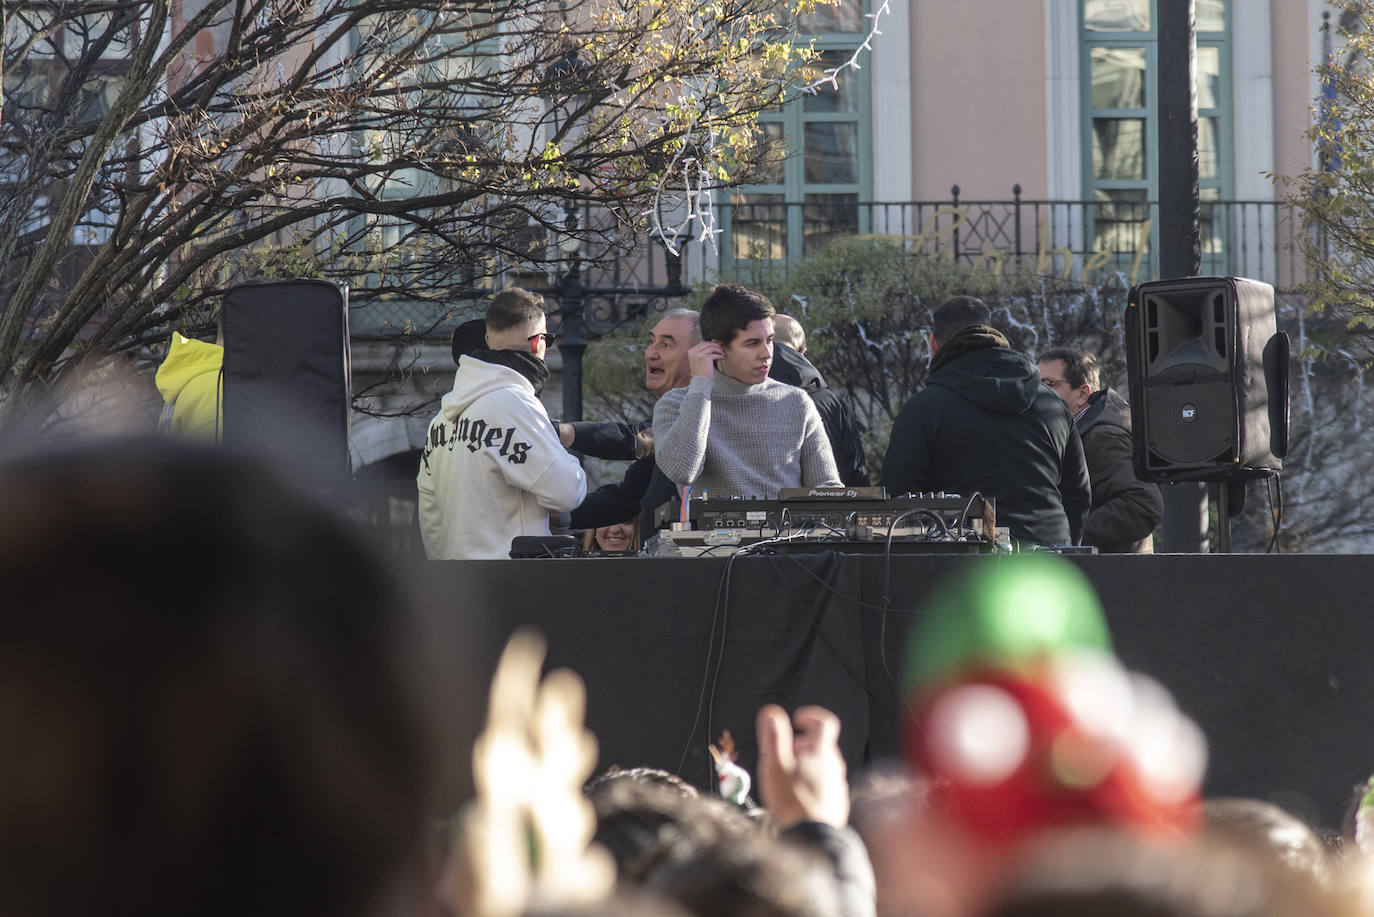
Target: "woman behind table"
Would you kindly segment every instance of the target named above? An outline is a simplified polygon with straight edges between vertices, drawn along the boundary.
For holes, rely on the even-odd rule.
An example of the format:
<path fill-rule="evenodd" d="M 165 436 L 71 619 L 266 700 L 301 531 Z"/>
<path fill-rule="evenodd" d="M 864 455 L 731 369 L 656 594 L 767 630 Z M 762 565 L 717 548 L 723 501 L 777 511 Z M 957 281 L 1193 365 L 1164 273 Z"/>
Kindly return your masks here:
<path fill-rule="evenodd" d="M 611 553 L 637 553 L 640 548 L 637 516 L 621 523 L 587 530 L 583 535 L 582 549 L 584 553 L 592 552 Z"/>

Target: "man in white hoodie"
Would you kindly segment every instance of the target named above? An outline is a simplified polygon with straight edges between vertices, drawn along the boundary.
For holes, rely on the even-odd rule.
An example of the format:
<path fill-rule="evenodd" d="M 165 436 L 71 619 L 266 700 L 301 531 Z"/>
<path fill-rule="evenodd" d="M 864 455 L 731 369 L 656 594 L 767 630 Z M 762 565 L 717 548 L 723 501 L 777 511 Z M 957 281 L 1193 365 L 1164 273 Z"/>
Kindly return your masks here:
<path fill-rule="evenodd" d="M 485 317 L 485 347 L 461 357 L 452 392 L 443 395 L 440 412 L 430 424 L 417 478 L 420 529 L 428 558 L 434 559 L 479 559 L 508 557 L 512 540 L 518 536 L 549 536 L 548 513 L 575 509 L 586 495 L 586 478 L 577 460 L 565 450 L 538 396 L 550 374 L 543 360 L 548 340 L 542 296 L 512 288 L 496 295 Z"/>

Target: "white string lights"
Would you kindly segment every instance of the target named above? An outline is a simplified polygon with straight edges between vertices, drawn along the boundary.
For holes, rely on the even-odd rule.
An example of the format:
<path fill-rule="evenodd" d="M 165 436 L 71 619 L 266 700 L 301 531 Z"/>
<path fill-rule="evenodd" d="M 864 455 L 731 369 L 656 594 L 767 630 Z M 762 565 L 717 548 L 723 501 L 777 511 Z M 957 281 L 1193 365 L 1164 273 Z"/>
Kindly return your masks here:
<path fill-rule="evenodd" d="M 714 151 L 719 138 L 714 128 L 702 128 L 700 123 L 709 106 L 709 95 L 704 98 L 689 93 L 685 99 L 693 104 L 697 116 L 688 124 L 681 148 L 660 178 L 654 193 L 652 204 L 646 214 L 650 221 L 652 234 L 675 256 L 681 253 L 680 240 L 686 237 L 693 221 L 698 225 L 696 240 L 715 249 L 722 230 L 715 219 L 714 192 L 723 185 L 713 181 L 701 155 L 694 154 L 698 141 L 703 155 Z M 890 14 L 890 0 L 884 0 L 875 11 L 863 15 L 869 22 L 869 31 L 847 60 L 823 71 L 819 79 L 797 88 L 801 93 L 814 94 L 826 86 L 838 91 L 838 75 L 848 69 L 861 70 L 859 58 L 864 51 L 872 52 L 875 38 L 882 34 L 880 26 L 882 16 Z M 681 201 L 670 207 L 666 206 L 667 198 L 681 193 Z M 665 223 L 665 211 L 673 211 L 674 220 Z"/>

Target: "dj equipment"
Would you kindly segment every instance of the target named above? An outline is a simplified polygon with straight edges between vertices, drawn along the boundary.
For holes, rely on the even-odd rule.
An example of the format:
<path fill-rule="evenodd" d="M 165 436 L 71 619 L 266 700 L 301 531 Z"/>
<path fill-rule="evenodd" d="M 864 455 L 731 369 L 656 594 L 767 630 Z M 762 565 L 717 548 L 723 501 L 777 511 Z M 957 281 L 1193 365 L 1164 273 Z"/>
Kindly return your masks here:
<path fill-rule="evenodd" d="M 547 536 L 517 536 L 513 538 L 509 554 L 510 558 L 540 558 L 575 557 L 580 555 L 580 544 L 578 539 L 569 535 L 549 535 Z"/>
<path fill-rule="evenodd" d="M 767 543 L 770 550 L 788 553 L 834 550 L 849 553 L 969 553 L 994 550 L 996 535 L 994 503 L 976 494 L 970 497 L 942 493 L 912 494 L 897 498 L 884 498 L 881 487 L 785 490 L 777 500 L 755 498 L 689 499 L 686 524 L 682 522 L 682 502 L 676 497 L 656 510 L 656 523 L 661 529 L 645 546 L 653 556 L 691 556 L 728 553 L 735 549 Z"/>
<path fill-rule="evenodd" d="M 765 537 L 803 529 L 820 529 L 861 540 L 856 529 L 886 538 L 888 527 L 893 527 L 893 538 L 936 532 L 947 534 L 963 529 L 990 536 L 995 525 L 994 503 L 976 494 L 970 497 L 942 493 L 914 494 L 896 498 L 873 498 L 865 494 L 855 497 L 822 495 L 818 489 L 786 491 L 776 500 L 755 498 L 689 499 L 687 523 L 695 530 L 745 530 Z M 654 522 L 659 529 L 682 520 L 682 501 L 676 497 L 657 509 Z M 806 494 L 804 500 L 792 497 L 796 493 Z M 882 488 L 864 488 L 869 491 L 882 492 Z"/>
<path fill-rule="evenodd" d="M 784 536 L 764 537 L 738 529 L 706 531 L 664 529 L 646 541 L 644 553 L 655 558 L 668 557 L 728 556 L 738 550 L 753 548 L 777 554 L 813 554 L 829 551 L 845 554 L 877 555 L 896 554 L 957 554 L 992 553 L 998 549 L 996 543 L 971 533 L 952 539 L 930 538 L 920 535 L 895 536 L 889 543 L 885 532 L 875 533 L 870 540 L 856 540 L 818 530 L 800 530 Z M 1002 549 L 1010 550 L 1007 543 Z"/>

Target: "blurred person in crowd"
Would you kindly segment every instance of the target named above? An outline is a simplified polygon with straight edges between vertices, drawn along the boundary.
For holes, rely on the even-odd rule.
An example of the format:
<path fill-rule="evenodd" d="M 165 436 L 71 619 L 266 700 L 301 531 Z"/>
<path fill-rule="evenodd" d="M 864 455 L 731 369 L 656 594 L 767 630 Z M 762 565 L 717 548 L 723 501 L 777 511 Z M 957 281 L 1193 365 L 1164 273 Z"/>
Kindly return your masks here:
<path fill-rule="evenodd" d="M 637 768 L 591 780 L 586 792 L 597 816 L 596 840 L 615 858 L 620 883 L 638 885 L 648 882 L 651 876 L 673 863 L 694 857 L 702 848 L 757 833 L 760 829 L 743 810 L 718 797 L 702 795 L 673 775 L 646 768 Z"/>
<path fill-rule="evenodd" d="M 774 316 L 774 359 L 768 375 L 773 379 L 802 388 L 812 399 L 821 417 L 836 463 L 841 480 L 847 486 L 869 486 L 869 481 L 859 427 L 851 406 L 844 396 L 829 387 L 821 373 L 806 356 L 805 328 L 794 317 L 779 313 Z"/>
<path fill-rule="evenodd" d="M 915 812 L 903 834 L 911 887 L 923 897 L 920 912 L 928 917 L 964 917 L 980 912 L 1026 850 L 1051 831 L 1082 826 L 1108 826 L 1164 840 L 1184 840 L 1195 833 L 1201 817 L 1199 789 L 1206 759 L 1205 742 L 1196 726 L 1176 709 L 1163 686 L 1123 668 L 1113 655 L 1102 608 L 1089 582 L 1073 564 L 1051 555 L 1018 555 L 989 565 L 965 565 L 937 585 L 925 602 L 910 635 L 903 682 L 908 707 L 903 732 L 907 761 L 930 782 L 929 804 Z"/>
<path fill-rule="evenodd" d="M 636 553 L 640 547 L 638 528 L 638 517 L 621 522 L 586 531 L 583 536 L 582 549 L 584 553 L 596 552 L 609 553 Z"/>
<path fill-rule="evenodd" d="M 748 917 L 755 915 L 831 915 L 869 917 L 874 913 L 874 880 L 861 839 L 848 825 L 849 799 L 844 760 L 838 746 L 840 723 L 833 713 L 819 707 L 800 707 L 790 718 L 780 706 L 768 705 L 760 710 L 756 722 L 759 751 L 757 786 L 768 817 L 760 822 L 715 795 L 702 796 L 673 775 L 648 768 L 604 775 L 589 783 L 587 792 L 598 817 L 597 840 L 615 856 L 622 882 L 643 883 L 670 896 L 697 914 Z"/>
<path fill-rule="evenodd" d="M 935 308 L 929 344 L 932 357 L 927 385 L 908 399 L 895 419 L 883 468 L 882 483 L 891 495 L 939 491 L 970 496 L 975 493 L 995 499 L 998 524 L 1008 526 L 1012 538 L 1035 545 L 1079 544 L 1092 499 L 1081 440 L 1064 402 L 1041 384 L 1040 376 L 1030 358 L 1012 349 L 1006 337 L 990 325 L 991 311 L 978 299 L 958 295 Z"/>
<path fill-rule="evenodd" d="M 851 786 L 850 824 L 860 836 L 868 853 L 875 877 L 877 917 L 905 917 L 920 913 L 921 890 L 912 883 L 917 878 L 905 860 L 907 845 L 905 834 L 927 804 L 930 782 L 909 772 L 901 762 L 895 760 L 873 764 Z"/>
<path fill-rule="evenodd" d="M 768 378 L 773 361 L 773 305 L 761 292 L 735 284 L 716 285 L 701 309 L 701 341 L 688 352 L 691 380 L 686 387 L 666 393 L 655 407 L 653 422 L 656 462 L 670 480 L 681 487 L 691 486 L 696 493 L 775 499 L 783 488 L 841 485 L 830 444 L 814 402 L 800 390 Z"/>
<path fill-rule="evenodd" d="M 593 904 L 578 906 L 538 906 L 526 909 L 520 917 L 691 917 L 691 912 L 665 896 L 652 893 L 644 889 L 618 889 L 608 898 Z"/>
<path fill-rule="evenodd" d="M 1169 844 L 1121 829 L 1084 829 L 1042 836 L 1024 855 L 981 913 L 983 917 L 1325 917 L 1342 913 L 1337 900 L 1327 895 L 1319 884 L 1298 873 L 1273 869 L 1271 859 L 1240 848 L 1199 839 Z"/>
<path fill-rule="evenodd" d="M 1301 819 L 1274 803 L 1254 798 L 1225 797 L 1206 800 L 1204 805 L 1205 827 L 1208 834 L 1216 839 L 1242 845 L 1260 855 L 1272 856 L 1285 866 L 1317 882 L 1324 882 L 1328 877 L 1330 864 L 1326 846 L 1313 828 Z"/>
<path fill-rule="evenodd" d="M 779 841 L 760 832 L 738 838 L 702 846 L 689 858 L 671 863 L 654 875 L 650 887 L 678 902 L 697 917 L 833 917 L 843 913 L 834 885 L 825 874 L 823 859 L 815 852 Z"/>
<path fill-rule="evenodd" d="M 1083 544 L 1098 548 L 1100 553 L 1153 553 L 1152 532 L 1162 517 L 1163 501 L 1157 485 L 1139 480 L 1134 471 L 1130 406 L 1112 387 L 1099 388 L 1099 364 L 1095 355 L 1068 348 L 1052 348 L 1039 355 L 1038 367 L 1042 383 L 1061 397 L 1069 408 L 1081 438 L 1091 484 L 1092 504 L 1083 532 Z"/>
<path fill-rule="evenodd" d="M 430 423 L 417 477 L 419 523 L 427 556 L 432 559 L 508 558 L 512 540 L 520 536 L 549 536 L 549 511 L 572 510 L 586 495 L 586 479 L 579 462 L 560 445 L 556 431 L 538 397 L 550 373 L 544 361 L 548 337 L 542 296 L 519 289 L 509 289 L 495 295 L 485 318 L 485 346 L 460 357 L 453 390 L 443 396 L 441 410 Z"/>
<path fill-rule="evenodd" d="M 1353 854 L 1368 855 L 1374 852 L 1374 776 L 1352 788 L 1340 829 L 1339 843 L 1341 851 Z"/>
<path fill-rule="evenodd" d="M 677 775 L 663 769 L 645 766 L 625 768 L 614 765 L 589 780 L 583 790 L 590 796 L 595 792 L 608 785 L 623 782 L 646 783 L 664 786 L 678 795 L 692 798 L 701 795 L 697 789 Z"/>
<path fill-rule="evenodd" d="M 440 777 L 465 766 L 446 738 L 449 725 L 481 712 L 465 710 L 462 691 L 401 586 L 340 519 L 291 490 L 270 472 L 240 459 L 174 442 L 103 441 L 60 452 L 37 453 L 0 462 L 0 576 L 7 590 L 0 617 L 0 733 L 5 779 L 0 785 L 0 912 L 17 917 L 60 915 L 356 917 L 423 910 L 425 815 L 455 801 L 441 791 Z"/>
<path fill-rule="evenodd" d="M 828 709 L 812 705 L 799 707 L 790 717 L 779 705 L 769 704 L 760 709 L 755 720 L 759 753 L 757 782 L 762 804 L 783 839 L 821 853 L 831 866 L 840 903 L 835 913 L 848 917 L 872 917 L 875 906 L 875 881 L 872 867 L 860 836 L 849 826 L 850 798 L 846 766 L 838 744 L 841 727 L 840 719 Z"/>

